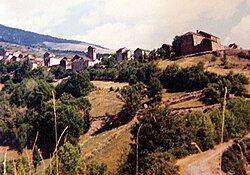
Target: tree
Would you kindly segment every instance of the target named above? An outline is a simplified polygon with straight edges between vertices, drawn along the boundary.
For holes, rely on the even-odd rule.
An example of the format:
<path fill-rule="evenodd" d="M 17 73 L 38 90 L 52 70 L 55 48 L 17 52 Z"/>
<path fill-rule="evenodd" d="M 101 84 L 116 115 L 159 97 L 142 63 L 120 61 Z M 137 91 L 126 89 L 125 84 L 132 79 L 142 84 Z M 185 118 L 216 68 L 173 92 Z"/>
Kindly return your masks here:
<path fill-rule="evenodd" d="M 0 76 L 2 74 L 6 74 L 7 72 L 7 68 L 6 64 L 5 64 L 2 62 L 0 62 Z"/>
<path fill-rule="evenodd" d="M 18 128 L 14 129 L 14 133 L 15 133 L 18 146 L 20 152 L 24 151 L 23 150 L 27 145 L 30 138 L 29 138 L 33 128 L 30 124 L 26 123 L 21 124 Z"/>
<path fill-rule="evenodd" d="M 63 104 L 59 102 L 56 103 L 57 123 L 57 124 L 58 137 L 68 125 L 67 136 L 67 140 L 71 141 L 72 143 L 76 143 L 76 142 L 79 138 L 81 134 L 85 133 L 88 129 L 86 126 L 85 120 L 85 116 L 82 116 L 77 106 L 68 104 Z M 54 143 L 54 135 L 55 131 L 54 124 L 54 111 L 52 106 L 53 106 L 51 102 L 47 102 L 42 106 L 40 111 L 37 113 L 31 114 L 31 116 L 27 115 L 26 118 L 30 118 L 33 119 L 34 131 L 36 132 L 38 131 L 40 135 L 39 134 L 40 138 L 39 141 L 43 143 Z"/>
<path fill-rule="evenodd" d="M 141 169 L 141 174 L 150 175 L 154 174 L 155 175 L 179 175 L 178 169 L 176 165 L 174 163 L 172 159 L 170 154 L 166 152 L 156 151 L 152 153 L 150 153 L 145 157 L 145 161 L 142 166 L 143 166 L 142 171 Z"/>
<path fill-rule="evenodd" d="M 225 53 L 224 55 L 221 59 L 222 63 L 222 67 L 223 65 L 226 69 L 228 67 L 229 63 L 228 57 L 227 57 Z"/>
<path fill-rule="evenodd" d="M 124 107 L 128 114 L 131 115 L 132 115 L 138 110 L 142 107 L 142 101 L 144 97 L 145 94 L 144 93 L 145 85 L 142 83 L 137 83 L 137 84 L 130 86 L 125 87 L 121 90 L 120 94 L 121 94 L 122 99 L 125 103 Z"/>
<path fill-rule="evenodd" d="M 32 108 L 40 108 L 43 102 L 45 102 L 51 100 L 52 96 L 52 86 L 48 83 L 43 80 L 29 78 L 22 81 L 14 90 L 10 98 L 10 103 L 19 106 L 23 106 L 27 105 L 27 107 Z"/>
<path fill-rule="evenodd" d="M 180 68 L 178 65 L 174 64 L 166 67 L 166 68 L 161 76 L 161 81 L 165 88 L 167 88 L 171 90 L 172 91 L 189 91 L 200 90 L 207 86 L 208 83 L 213 82 L 215 77 L 211 74 L 207 72 L 205 72 L 204 67 L 204 63 L 201 62 L 196 65 L 190 67 L 184 68 Z"/>
<path fill-rule="evenodd" d="M 84 72 L 78 73 L 74 73 L 69 79 L 64 81 L 61 83 L 56 87 L 57 97 L 59 97 L 65 92 L 70 94 L 74 96 L 74 97 L 78 97 L 87 95 L 92 89 L 93 88 L 93 84 L 90 82 L 90 78 L 88 73 L 85 70 Z"/>
<path fill-rule="evenodd" d="M 121 164 L 120 169 L 120 174 L 135 174 L 136 158 L 138 153 L 138 167 L 139 173 L 144 174 L 169 174 L 171 171 L 173 174 L 177 173 L 176 168 L 173 163 L 171 157 L 169 153 L 172 153 L 171 150 L 177 151 L 179 146 L 179 150 L 185 149 L 185 137 L 186 135 L 185 130 L 182 124 L 180 124 L 181 120 L 174 120 L 177 118 L 169 116 L 169 110 L 166 108 L 150 108 L 142 114 L 143 117 L 139 119 L 138 123 L 132 127 L 131 132 L 132 136 L 131 141 L 132 141 L 131 148 L 126 160 Z M 138 150 L 137 147 L 137 143 L 138 145 Z"/>
<path fill-rule="evenodd" d="M 60 147 L 58 153 L 59 165 L 58 170 L 59 168 L 59 174 L 66 175 L 104 175 L 107 169 L 107 166 L 103 164 L 99 164 L 95 162 L 92 162 L 86 165 L 82 160 L 81 157 L 79 148 L 75 146 L 68 142 L 67 142 L 62 146 Z M 56 174 L 56 168 L 55 159 L 53 159 L 52 162 L 51 166 L 47 169 L 48 174 Z"/>
<path fill-rule="evenodd" d="M 206 99 L 213 103 L 218 102 L 221 97 L 223 96 L 222 91 L 220 87 L 217 83 L 211 83 L 213 84 L 208 84 L 208 87 L 203 90 L 203 93 Z"/>
<path fill-rule="evenodd" d="M 208 84 L 208 87 L 203 90 L 203 93 L 206 99 L 207 100 L 211 102 L 219 102 L 220 100 L 220 98 L 222 98 L 224 94 L 224 90 L 226 86 L 228 89 L 229 94 L 239 95 L 239 96 L 243 94 L 245 90 L 245 85 L 248 84 L 248 80 L 246 76 L 242 74 L 233 74 L 233 72 L 230 72 L 228 75 L 224 76 L 220 76 L 217 81 L 218 82 Z"/>
<path fill-rule="evenodd" d="M 67 75 L 66 69 L 63 67 L 59 65 L 59 66 L 54 67 L 50 70 L 53 75 L 55 75 L 56 80 L 57 79 L 61 79 L 66 77 Z"/>
<path fill-rule="evenodd" d="M 189 139 L 192 142 L 196 142 L 202 150 L 207 150 L 214 147 L 214 135 L 215 129 L 214 131 L 214 126 L 209 115 L 206 114 L 201 111 L 193 111 L 193 112 L 185 114 L 184 118 L 183 119 L 185 122 L 185 124 Z"/>
<path fill-rule="evenodd" d="M 40 156 L 40 155 L 37 145 L 35 145 L 33 153 L 33 164 L 35 168 L 36 171 L 37 167 L 38 166 L 41 164 L 41 160 L 42 160 Z"/>
<path fill-rule="evenodd" d="M 77 175 L 80 170 L 81 161 L 80 158 L 80 153 L 79 149 L 71 144 L 72 143 L 67 142 L 61 147 L 60 148 L 58 153 L 59 161 L 59 168 L 60 174 L 65 175 Z"/>
<path fill-rule="evenodd" d="M 180 49 L 181 47 L 180 48 L 181 41 L 180 43 L 181 39 L 181 36 L 175 36 L 173 42 L 172 41 L 173 50 L 176 56 L 180 56 L 182 54 Z"/>
<path fill-rule="evenodd" d="M 31 61 L 30 63 L 29 59 L 28 59 L 24 61 L 20 68 L 16 69 L 13 76 L 13 82 L 16 83 L 20 83 L 28 74 L 31 70 L 32 68 Z"/>
<path fill-rule="evenodd" d="M 242 154 L 241 149 L 240 147 L 239 149 L 240 144 L 236 143 L 235 143 L 225 151 L 223 152 L 222 159 L 222 170 L 226 173 L 230 173 L 236 175 L 247 175 L 245 167 L 245 165 L 243 165 L 247 162 L 244 162 L 245 157 L 238 156 Z"/>
<path fill-rule="evenodd" d="M 145 82 L 146 78 L 145 72 L 141 69 L 139 69 L 136 74 L 137 80 L 142 81 L 140 82 Z"/>
<path fill-rule="evenodd" d="M 247 100 L 243 98 L 236 98 L 229 100 L 227 104 L 227 109 L 231 112 L 232 112 L 235 118 L 235 128 L 237 136 L 239 136 L 241 137 L 245 135 L 248 130 L 249 132 L 250 128 L 250 102 Z"/>
<path fill-rule="evenodd" d="M 103 64 L 107 66 L 108 68 L 112 68 L 116 66 L 118 62 L 117 63 L 116 55 L 113 55 L 109 57 L 105 57 L 103 60 Z"/>
<path fill-rule="evenodd" d="M 159 79 L 155 77 L 152 77 L 149 82 L 147 87 L 148 91 L 148 96 L 151 98 L 153 98 L 153 101 L 161 101 L 162 97 L 162 91 L 163 87 Z"/>
<path fill-rule="evenodd" d="M 129 78 L 129 85 L 132 85 L 137 83 L 138 81 L 136 75 L 132 74 Z"/>
<path fill-rule="evenodd" d="M 87 165 L 87 174 L 90 175 L 104 175 L 107 169 L 107 166 L 103 164 L 100 164 L 99 166 L 99 164 L 95 162 L 91 162 L 91 163 Z"/>

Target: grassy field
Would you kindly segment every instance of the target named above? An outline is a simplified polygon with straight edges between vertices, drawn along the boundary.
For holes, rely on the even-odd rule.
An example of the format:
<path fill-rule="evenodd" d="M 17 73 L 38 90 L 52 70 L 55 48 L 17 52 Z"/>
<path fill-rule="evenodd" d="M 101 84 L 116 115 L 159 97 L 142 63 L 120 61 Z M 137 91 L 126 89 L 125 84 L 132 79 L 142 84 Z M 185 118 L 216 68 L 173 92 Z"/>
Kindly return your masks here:
<path fill-rule="evenodd" d="M 118 93 L 113 91 L 103 90 L 96 90 L 92 92 L 87 96 L 92 106 L 92 108 L 90 112 L 90 115 L 93 117 L 104 116 L 105 114 L 114 115 L 121 111 L 122 108 L 124 103 L 117 97 Z"/>
<path fill-rule="evenodd" d="M 162 98 L 162 102 L 164 102 L 168 101 L 168 100 L 173 98 L 180 97 L 186 93 L 184 92 L 172 92 L 174 93 L 168 92 L 164 89 L 163 91 Z"/>
<path fill-rule="evenodd" d="M 200 99 L 192 99 L 192 100 L 181 102 L 176 104 L 170 105 L 170 108 L 175 109 L 185 108 L 194 107 L 201 107 L 205 105 L 200 101 L 198 100 Z"/>
<path fill-rule="evenodd" d="M 98 88 L 103 89 L 110 89 L 111 87 L 115 89 L 119 88 L 123 88 L 124 86 L 128 86 L 128 83 L 123 83 L 108 81 L 91 81 L 94 85 L 95 86 Z"/>
<path fill-rule="evenodd" d="M 164 60 L 158 61 L 156 63 L 159 68 L 163 70 L 168 66 L 175 63 L 182 67 L 188 67 L 196 64 L 201 61 L 203 61 L 205 63 L 209 62 L 209 61 L 212 57 L 212 55 L 211 54 L 207 54 L 207 55 L 191 57 L 188 57 L 173 61 L 168 60 Z M 218 59 L 217 61 L 219 62 Z"/>
<path fill-rule="evenodd" d="M 106 164 L 108 169 L 108 173 L 106 174 L 113 174 L 117 169 L 121 161 L 121 157 L 126 154 L 128 154 L 130 146 L 128 145 L 131 143 L 130 139 L 131 137 L 130 130 L 128 125 L 125 125 L 125 126 L 105 132 L 102 133 L 92 137 L 88 136 L 82 136 L 79 143 L 81 150 L 82 157 L 87 163 L 93 161 L 95 161 L 99 163 L 104 163 Z"/>
<path fill-rule="evenodd" d="M 118 88 L 121 88 L 128 85 L 128 83 L 122 83 L 107 81 L 91 81 L 97 89 L 97 90 L 91 92 L 87 97 L 89 100 L 92 106 L 92 110 L 90 111 L 90 115 L 93 117 L 105 116 L 106 114 L 110 115 L 114 115 L 121 111 L 122 108 L 124 104 L 118 97 L 119 95 L 119 93 L 114 91 L 110 91 L 110 89 L 112 86 L 114 90 Z"/>

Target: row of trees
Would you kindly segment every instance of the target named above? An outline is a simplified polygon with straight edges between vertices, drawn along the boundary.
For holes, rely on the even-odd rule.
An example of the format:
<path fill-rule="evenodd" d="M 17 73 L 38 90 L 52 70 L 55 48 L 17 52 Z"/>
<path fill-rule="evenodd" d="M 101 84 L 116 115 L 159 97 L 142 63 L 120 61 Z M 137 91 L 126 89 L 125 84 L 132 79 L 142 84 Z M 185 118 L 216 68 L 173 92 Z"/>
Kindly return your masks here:
<path fill-rule="evenodd" d="M 149 82 L 151 76 L 156 76 L 159 72 L 159 71 L 155 64 L 151 63 L 141 63 L 135 60 L 136 61 L 125 61 L 119 64 L 116 64 L 110 63 L 111 65 L 104 69 L 94 68 L 96 67 L 90 68 L 86 71 L 88 71 L 92 80 L 109 80 L 121 82 L 128 82 L 131 84 L 133 84 L 139 81 L 146 83 Z"/>

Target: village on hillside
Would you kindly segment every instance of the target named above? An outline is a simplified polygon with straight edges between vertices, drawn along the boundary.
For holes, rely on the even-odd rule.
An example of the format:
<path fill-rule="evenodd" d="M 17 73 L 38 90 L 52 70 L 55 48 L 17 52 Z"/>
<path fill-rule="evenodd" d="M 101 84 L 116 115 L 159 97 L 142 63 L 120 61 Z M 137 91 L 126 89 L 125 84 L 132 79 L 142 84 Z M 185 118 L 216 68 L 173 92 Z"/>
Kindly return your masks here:
<path fill-rule="evenodd" d="M 250 51 L 240 48 L 240 46 L 234 43 L 227 46 L 221 44 L 220 38 L 206 32 L 197 30 L 196 32 L 188 32 L 180 36 L 174 37 L 173 45 L 167 44 L 163 44 L 159 49 L 155 50 L 151 50 L 140 48 L 138 48 L 134 51 L 125 47 L 121 48 L 116 51 L 116 58 L 119 63 L 125 60 L 145 60 L 143 61 L 151 60 L 157 57 L 163 57 L 166 59 L 175 60 L 184 57 L 206 54 L 211 53 L 217 56 L 221 56 L 225 55 L 232 56 L 237 56 L 238 53 L 249 54 Z M 104 54 L 97 57 L 97 51 L 95 47 L 89 45 L 86 55 L 76 55 L 72 58 L 68 57 L 59 57 L 52 52 L 47 51 L 44 53 L 42 58 L 29 54 L 22 53 L 20 50 L 7 50 L 3 47 L 0 48 L 0 61 L 5 63 L 12 62 L 22 62 L 27 59 L 31 60 L 32 65 L 32 69 L 36 69 L 40 67 L 52 67 L 60 65 L 66 69 L 78 72 L 84 70 L 89 67 L 92 67 L 96 65 L 102 65 L 102 61 L 104 57 L 111 57 L 112 54 Z M 102 66 L 105 68 L 105 65 Z"/>

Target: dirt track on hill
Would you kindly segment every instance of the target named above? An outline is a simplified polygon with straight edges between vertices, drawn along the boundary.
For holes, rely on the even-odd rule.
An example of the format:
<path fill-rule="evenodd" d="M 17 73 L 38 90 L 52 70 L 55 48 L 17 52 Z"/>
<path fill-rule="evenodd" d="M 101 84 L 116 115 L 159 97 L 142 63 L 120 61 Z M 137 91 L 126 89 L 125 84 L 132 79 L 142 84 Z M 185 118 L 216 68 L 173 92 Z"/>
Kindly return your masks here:
<path fill-rule="evenodd" d="M 183 175 L 220 175 L 220 161 L 221 153 L 227 149 L 227 148 L 233 144 L 233 143 L 232 139 L 231 141 L 223 143 L 223 144 L 215 146 L 215 148 L 198 154 L 191 155 L 185 158 L 179 159 L 176 164 L 180 167 L 180 174 Z M 250 138 L 250 134 L 247 134 L 249 135 L 245 136 Z M 221 172 L 221 174 L 226 174 L 223 172 Z"/>

